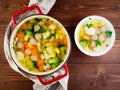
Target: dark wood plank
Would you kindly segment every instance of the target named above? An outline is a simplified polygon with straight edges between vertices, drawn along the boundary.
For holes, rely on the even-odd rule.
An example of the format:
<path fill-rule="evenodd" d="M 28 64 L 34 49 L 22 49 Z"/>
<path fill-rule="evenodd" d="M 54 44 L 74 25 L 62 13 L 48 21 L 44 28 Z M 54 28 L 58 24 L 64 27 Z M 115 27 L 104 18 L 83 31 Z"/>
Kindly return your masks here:
<path fill-rule="evenodd" d="M 113 89 L 118 90 L 120 89 L 120 69 L 119 71 L 120 65 L 118 64 L 110 64 L 112 65 L 107 64 L 101 65 L 103 64 L 78 64 L 80 65 L 76 64 L 69 64 L 68 67 L 69 65 L 70 74 L 69 90 L 115 90 Z"/>

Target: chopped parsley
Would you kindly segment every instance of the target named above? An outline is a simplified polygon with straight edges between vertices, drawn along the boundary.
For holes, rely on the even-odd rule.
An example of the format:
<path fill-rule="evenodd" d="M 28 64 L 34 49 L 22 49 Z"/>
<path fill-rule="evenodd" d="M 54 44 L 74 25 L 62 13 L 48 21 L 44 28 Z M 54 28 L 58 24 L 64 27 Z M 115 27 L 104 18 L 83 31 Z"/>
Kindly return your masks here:
<path fill-rule="evenodd" d="M 112 34 L 112 32 L 107 30 L 105 33 L 108 38 L 110 38 Z"/>
<path fill-rule="evenodd" d="M 107 43 L 106 47 L 110 46 L 108 45 Z"/>
<path fill-rule="evenodd" d="M 96 45 L 97 46 L 101 46 L 101 42 L 98 40 L 95 41 Z"/>
<path fill-rule="evenodd" d="M 88 24 L 87 22 L 86 26 L 89 28 L 93 26 L 93 24 Z"/>
<path fill-rule="evenodd" d="M 92 18 L 89 18 L 90 21 Z"/>
<path fill-rule="evenodd" d="M 33 19 L 37 22 L 39 22 L 43 19 L 38 18 Z"/>

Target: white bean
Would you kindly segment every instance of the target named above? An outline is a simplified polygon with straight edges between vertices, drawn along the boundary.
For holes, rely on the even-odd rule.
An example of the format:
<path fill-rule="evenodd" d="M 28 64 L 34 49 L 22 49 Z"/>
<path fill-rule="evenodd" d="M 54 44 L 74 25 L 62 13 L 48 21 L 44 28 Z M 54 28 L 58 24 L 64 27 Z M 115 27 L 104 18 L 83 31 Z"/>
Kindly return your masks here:
<path fill-rule="evenodd" d="M 103 42 L 105 39 L 104 35 L 102 34 L 101 33 L 98 37 L 99 41 Z"/>
<path fill-rule="evenodd" d="M 95 40 L 99 39 L 98 38 L 98 37 L 95 33 L 93 36 L 92 34 L 92 39 Z"/>
<path fill-rule="evenodd" d="M 40 35 L 42 34 L 36 33 L 35 35 L 35 39 L 38 40 L 40 40 L 42 36 Z"/>
<path fill-rule="evenodd" d="M 34 28 L 34 32 L 35 32 L 39 31 L 40 27 L 39 25 L 35 25 Z"/>
<path fill-rule="evenodd" d="M 32 37 L 29 41 L 29 42 L 31 45 L 35 45 L 37 43 L 35 39 L 33 38 Z"/>
<path fill-rule="evenodd" d="M 37 61 L 37 57 L 32 55 L 31 56 L 31 60 L 33 61 Z"/>
<path fill-rule="evenodd" d="M 22 42 L 18 42 L 17 45 L 18 48 L 21 49 L 22 49 L 24 45 L 23 44 Z"/>
<path fill-rule="evenodd" d="M 27 55 L 31 55 L 31 50 L 27 49 L 25 51 L 26 56 Z"/>

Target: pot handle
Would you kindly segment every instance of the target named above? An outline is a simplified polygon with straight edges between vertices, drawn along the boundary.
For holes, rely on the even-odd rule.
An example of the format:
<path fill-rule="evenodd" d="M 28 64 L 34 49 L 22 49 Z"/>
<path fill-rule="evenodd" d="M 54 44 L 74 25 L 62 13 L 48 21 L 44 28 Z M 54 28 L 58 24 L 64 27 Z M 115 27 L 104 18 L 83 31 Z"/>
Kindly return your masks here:
<path fill-rule="evenodd" d="M 68 69 L 67 64 L 64 64 L 63 68 L 65 72 L 63 72 L 65 73 L 56 77 L 51 80 L 47 81 L 44 81 L 42 76 L 38 76 L 38 78 L 41 83 L 41 84 L 46 85 L 53 83 L 63 78 L 68 75 Z"/>
<path fill-rule="evenodd" d="M 23 14 L 27 12 L 28 11 L 35 9 L 37 10 L 38 14 L 43 14 L 40 8 L 36 5 L 32 5 L 32 6 L 25 8 L 19 11 L 12 15 L 12 19 L 14 27 L 17 23 L 16 18 L 16 17 L 20 15 L 21 14 Z"/>

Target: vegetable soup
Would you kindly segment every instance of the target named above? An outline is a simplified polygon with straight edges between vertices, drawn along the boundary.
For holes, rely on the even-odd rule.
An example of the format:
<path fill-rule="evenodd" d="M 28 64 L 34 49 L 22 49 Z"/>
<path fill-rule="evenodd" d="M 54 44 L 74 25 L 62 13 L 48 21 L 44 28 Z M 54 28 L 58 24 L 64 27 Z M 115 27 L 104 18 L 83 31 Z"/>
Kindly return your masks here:
<path fill-rule="evenodd" d="M 17 59 L 20 63 L 23 66 L 30 71 L 35 72 L 46 72 L 54 69 L 60 65 L 65 59 L 69 49 L 69 39 L 67 33 L 61 25 L 55 21 L 51 19 L 46 17 L 42 18 L 38 17 L 38 18 L 36 17 L 28 20 L 21 24 L 22 25 L 18 28 L 13 41 L 13 49 L 15 53 L 15 55 Z"/>
<path fill-rule="evenodd" d="M 79 43 L 82 47 L 84 50 L 88 50 L 94 52 L 96 52 L 104 49 L 104 48 L 109 46 L 109 42 L 112 35 L 112 32 L 109 28 L 106 23 L 101 20 L 95 20 L 91 18 L 89 18 L 89 20 L 80 28 L 79 37 L 78 36 Z"/>

